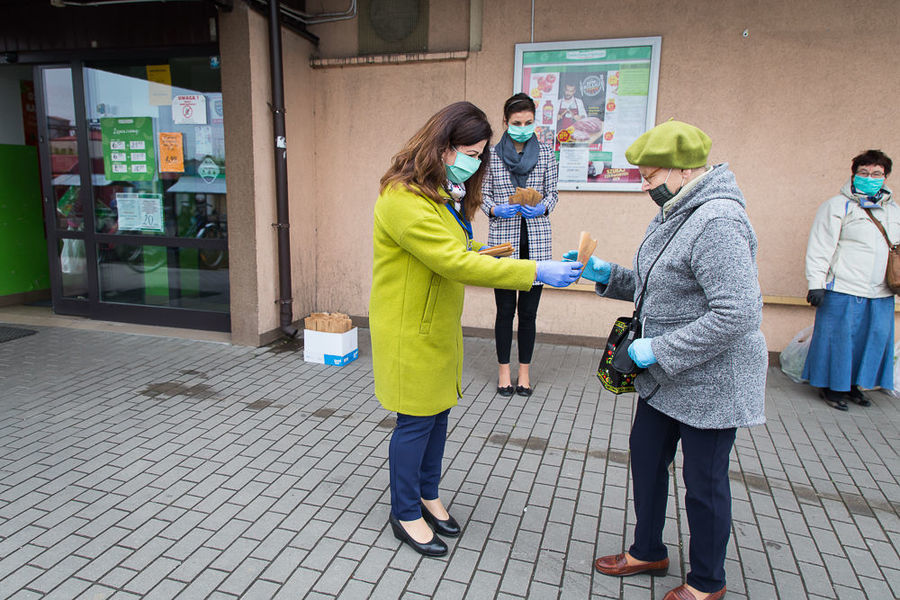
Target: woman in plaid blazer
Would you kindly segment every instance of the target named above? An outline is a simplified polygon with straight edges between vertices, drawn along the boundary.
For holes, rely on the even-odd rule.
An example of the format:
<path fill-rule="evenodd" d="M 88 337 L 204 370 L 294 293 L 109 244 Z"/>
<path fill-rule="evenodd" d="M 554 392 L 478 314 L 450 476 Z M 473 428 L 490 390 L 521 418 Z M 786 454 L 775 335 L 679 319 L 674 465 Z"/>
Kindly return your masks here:
<path fill-rule="evenodd" d="M 535 134 L 535 103 L 527 94 L 519 93 L 508 99 L 504 106 L 504 125 L 506 129 L 498 144 L 491 148 L 490 166 L 482 182 L 482 209 L 490 220 L 488 246 L 510 242 L 515 250 L 511 258 L 546 260 L 551 259 L 551 226 L 549 216 L 558 203 L 557 180 L 557 163 L 551 146 L 540 143 Z M 529 373 L 536 332 L 535 320 L 542 289 L 540 282 L 536 282 L 528 292 L 494 289 L 497 310 L 495 332 L 498 363 L 498 394 L 509 397 L 515 392 L 522 396 L 530 396 L 532 392 Z M 510 356 L 513 317 L 518 312 L 518 342 L 519 364 L 517 387 L 511 385 Z M 530 192 L 517 192 L 517 188 L 530 188 Z M 532 205 L 527 199 L 541 199 Z"/>

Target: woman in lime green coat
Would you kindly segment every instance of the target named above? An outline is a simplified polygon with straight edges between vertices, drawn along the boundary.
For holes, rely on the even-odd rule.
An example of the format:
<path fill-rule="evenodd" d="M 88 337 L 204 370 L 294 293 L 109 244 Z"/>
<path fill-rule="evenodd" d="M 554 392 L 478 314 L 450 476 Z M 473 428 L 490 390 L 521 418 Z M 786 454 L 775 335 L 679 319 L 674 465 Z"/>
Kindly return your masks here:
<path fill-rule="evenodd" d="M 461 320 L 465 285 L 526 290 L 536 281 L 566 287 L 579 277 L 581 264 L 569 262 L 498 259 L 476 253 L 483 246 L 473 241 L 470 221 L 481 203 L 481 183 L 490 155 L 483 153 L 493 134 L 484 112 L 468 102 L 458 102 L 439 111 L 410 139 L 381 180 L 381 193 L 375 205 L 373 281 L 369 308 L 376 396 L 385 408 L 398 414 L 390 445 L 391 526 L 396 537 L 426 556 L 446 555 L 447 546 L 435 533 L 453 537 L 461 532 L 458 524 L 447 512 L 438 494 L 448 414 L 459 398 L 463 350 Z"/>

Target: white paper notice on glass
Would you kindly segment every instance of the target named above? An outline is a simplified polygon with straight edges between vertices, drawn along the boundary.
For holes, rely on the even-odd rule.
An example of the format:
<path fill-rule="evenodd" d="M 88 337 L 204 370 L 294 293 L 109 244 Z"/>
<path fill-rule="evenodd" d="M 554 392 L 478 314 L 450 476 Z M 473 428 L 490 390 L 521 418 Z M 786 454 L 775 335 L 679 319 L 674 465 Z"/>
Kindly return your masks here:
<path fill-rule="evenodd" d="M 212 128 L 207 125 L 197 127 L 194 131 L 195 135 L 195 155 L 202 157 L 213 154 L 212 133 Z"/>
<path fill-rule="evenodd" d="M 203 125 L 207 124 L 207 108 L 206 97 L 202 94 L 194 94 L 190 95 L 178 95 L 173 98 L 172 103 L 172 116 L 174 124 L 198 124 Z"/>
<path fill-rule="evenodd" d="M 116 205 L 118 217 L 118 231 L 141 231 L 164 232 L 163 209 L 163 194 L 139 193 L 116 193 Z"/>
<path fill-rule="evenodd" d="M 563 144 L 560 147 L 558 177 L 560 182 L 579 183 L 583 183 L 587 182 L 589 157 L 589 146 L 586 144 Z"/>
<path fill-rule="evenodd" d="M 222 124 L 224 121 L 223 105 L 222 98 L 222 93 L 218 92 L 219 93 L 209 93 L 207 96 L 209 102 L 210 114 L 210 124 Z"/>

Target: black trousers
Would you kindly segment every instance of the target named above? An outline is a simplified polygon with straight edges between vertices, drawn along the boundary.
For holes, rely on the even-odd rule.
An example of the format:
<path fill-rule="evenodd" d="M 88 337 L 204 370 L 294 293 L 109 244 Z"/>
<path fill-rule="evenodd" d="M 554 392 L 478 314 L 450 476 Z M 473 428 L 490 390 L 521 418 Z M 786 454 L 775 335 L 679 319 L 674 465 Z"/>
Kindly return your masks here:
<path fill-rule="evenodd" d="M 495 322 L 495 334 L 498 363 L 507 365 L 510 361 L 513 323 L 513 316 L 518 312 L 518 352 L 520 364 L 531 364 L 536 334 L 536 316 L 543 285 L 533 285 L 530 291 L 525 292 L 513 290 L 494 289 L 497 312 Z"/>
<path fill-rule="evenodd" d="M 668 554 L 662 538 L 666 515 L 669 468 L 674 459 L 677 445 L 681 439 L 683 457 L 683 474 L 686 488 L 685 503 L 690 533 L 690 569 L 686 583 L 705 593 L 717 592 L 725 585 L 725 556 L 731 528 L 731 495 L 728 475 L 729 457 L 736 435 L 736 429 L 698 429 L 680 422 L 651 407 L 643 399 L 639 399 L 630 438 L 631 464 L 636 516 L 634 542 L 628 551 L 634 558 L 647 561 L 663 560 Z"/>

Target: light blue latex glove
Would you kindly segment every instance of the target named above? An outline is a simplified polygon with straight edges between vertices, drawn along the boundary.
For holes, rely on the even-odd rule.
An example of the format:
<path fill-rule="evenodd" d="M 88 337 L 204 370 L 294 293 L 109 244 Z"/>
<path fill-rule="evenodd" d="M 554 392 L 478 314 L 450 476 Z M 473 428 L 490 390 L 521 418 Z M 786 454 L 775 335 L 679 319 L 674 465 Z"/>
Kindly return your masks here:
<path fill-rule="evenodd" d="M 581 263 L 568 261 L 538 261 L 535 280 L 556 287 L 566 287 L 578 279 L 582 267 Z"/>
<path fill-rule="evenodd" d="M 520 205 L 516 204 L 498 204 L 493 207 L 493 216 L 501 218 L 511 218 L 520 212 Z"/>
<path fill-rule="evenodd" d="M 637 338 L 628 348 L 628 354 L 637 366 L 641 368 L 645 368 L 657 362 L 657 360 L 653 352 L 652 347 L 651 338 Z"/>
<path fill-rule="evenodd" d="M 611 264 L 592 255 L 585 266 L 581 277 L 606 285 L 609 281 L 611 272 Z M 573 261 L 577 259 L 578 254 L 577 250 L 572 250 L 565 253 L 562 258 L 566 261 Z"/>
<path fill-rule="evenodd" d="M 540 202 L 534 206 L 524 205 L 521 206 L 521 211 L 520 211 L 524 218 L 529 219 L 544 215 L 546 212 L 546 205 L 542 202 Z"/>

